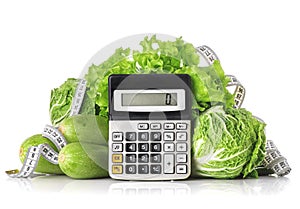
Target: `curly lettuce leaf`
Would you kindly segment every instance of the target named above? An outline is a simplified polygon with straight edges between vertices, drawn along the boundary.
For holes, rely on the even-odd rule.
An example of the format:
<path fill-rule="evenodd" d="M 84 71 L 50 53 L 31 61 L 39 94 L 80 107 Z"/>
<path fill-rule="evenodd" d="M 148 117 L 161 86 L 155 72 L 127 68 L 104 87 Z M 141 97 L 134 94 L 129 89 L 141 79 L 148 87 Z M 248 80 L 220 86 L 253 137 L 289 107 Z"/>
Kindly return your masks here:
<path fill-rule="evenodd" d="M 233 105 L 233 97 L 226 88 L 228 81 L 220 64 L 217 60 L 212 66 L 203 68 L 198 67 L 200 59 L 193 45 L 183 41 L 181 37 L 176 39 L 175 41 L 164 41 L 158 40 L 154 34 L 150 38 L 146 36 L 140 43 L 142 47 L 142 51 L 133 51 L 127 48 L 127 49 L 118 48 L 112 56 L 100 65 L 92 65 L 85 77 L 87 81 L 89 89 L 87 93 L 89 97 L 95 104 L 97 109 L 96 114 L 108 117 L 108 77 L 113 74 L 133 74 L 164 73 L 189 74 L 192 79 L 192 90 L 196 100 L 194 103 L 193 108 L 201 112 L 214 105 L 221 104 L 228 107 Z"/>
<path fill-rule="evenodd" d="M 78 80 L 74 78 L 69 78 L 59 87 L 58 88 L 54 88 L 51 92 L 50 105 L 49 111 L 51 123 L 55 126 L 59 124 L 65 119 L 69 117 L 72 105 L 73 98 L 75 94 L 78 83 Z M 89 97 L 85 96 L 80 110 L 80 114 L 95 114 L 95 105 L 94 103 Z"/>

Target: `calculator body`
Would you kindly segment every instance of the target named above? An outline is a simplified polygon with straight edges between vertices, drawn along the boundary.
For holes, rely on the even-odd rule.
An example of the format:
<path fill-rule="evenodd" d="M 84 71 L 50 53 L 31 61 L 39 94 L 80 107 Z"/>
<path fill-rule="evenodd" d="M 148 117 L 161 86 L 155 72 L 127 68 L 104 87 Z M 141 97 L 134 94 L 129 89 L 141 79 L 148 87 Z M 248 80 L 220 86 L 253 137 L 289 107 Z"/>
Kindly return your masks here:
<path fill-rule="evenodd" d="M 109 174 L 113 179 L 136 180 L 159 180 L 184 179 L 189 177 L 191 172 L 191 100 L 190 79 L 189 75 L 183 74 L 131 74 L 129 75 L 118 74 L 109 76 Z"/>

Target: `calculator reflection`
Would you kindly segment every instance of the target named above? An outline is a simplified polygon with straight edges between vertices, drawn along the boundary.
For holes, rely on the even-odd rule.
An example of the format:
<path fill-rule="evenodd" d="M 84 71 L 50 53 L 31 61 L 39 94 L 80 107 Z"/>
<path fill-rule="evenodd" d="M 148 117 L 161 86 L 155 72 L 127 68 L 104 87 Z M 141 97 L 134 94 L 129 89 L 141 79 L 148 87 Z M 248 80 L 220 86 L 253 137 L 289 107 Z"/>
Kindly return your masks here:
<path fill-rule="evenodd" d="M 109 194 L 116 195 L 190 195 L 191 193 L 191 187 L 184 183 L 172 182 L 123 182 L 121 183 L 115 183 L 111 184 L 109 190 Z"/>

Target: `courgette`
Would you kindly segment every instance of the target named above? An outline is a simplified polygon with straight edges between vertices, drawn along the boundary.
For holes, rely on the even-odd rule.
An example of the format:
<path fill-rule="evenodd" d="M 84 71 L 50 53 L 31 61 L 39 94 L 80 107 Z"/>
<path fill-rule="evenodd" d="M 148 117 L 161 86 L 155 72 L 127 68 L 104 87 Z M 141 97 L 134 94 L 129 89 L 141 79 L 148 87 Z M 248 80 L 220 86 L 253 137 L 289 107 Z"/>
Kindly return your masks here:
<path fill-rule="evenodd" d="M 22 144 L 20 148 L 19 154 L 19 158 L 23 164 L 26 157 L 28 149 L 32 146 L 37 146 L 37 145 L 46 143 L 50 145 L 56 152 L 58 151 L 55 145 L 48 139 L 44 137 L 40 134 L 36 134 L 26 139 Z M 38 163 L 35 170 L 37 172 L 51 174 L 63 174 L 63 173 L 59 166 L 51 163 L 41 156 L 39 159 Z"/>
<path fill-rule="evenodd" d="M 107 145 L 108 137 L 108 119 L 104 117 L 100 116 L 90 115 L 75 115 L 65 119 L 59 126 L 58 129 L 64 136 L 68 142 L 69 143 L 78 142 L 85 143 L 89 143 L 101 145 Z"/>
<path fill-rule="evenodd" d="M 68 176 L 72 178 L 80 179 L 99 178 L 108 177 L 107 167 L 108 165 L 108 147 L 106 146 L 93 144 L 85 143 L 74 142 L 74 143 L 69 144 L 62 149 L 59 154 L 58 159 L 59 165 L 62 171 Z"/>

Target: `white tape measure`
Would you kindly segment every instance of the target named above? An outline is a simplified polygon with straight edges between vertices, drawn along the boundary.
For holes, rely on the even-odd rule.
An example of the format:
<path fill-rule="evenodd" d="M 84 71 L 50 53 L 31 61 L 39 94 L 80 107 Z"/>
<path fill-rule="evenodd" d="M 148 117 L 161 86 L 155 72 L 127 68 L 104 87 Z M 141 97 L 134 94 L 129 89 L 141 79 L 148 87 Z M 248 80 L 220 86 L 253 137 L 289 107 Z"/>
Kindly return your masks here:
<path fill-rule="evenodd" d="M 258 167 L 259 173 L 265 175 L 275 174 L 279 176 L 283 176 L 289 174 L 291 170 L 286 158 L 281 155 L 279 151 L 272 140 L 267 140 L 266 147 L 266 155 L 261 166 Z M 241 107 L 244 100 L 246 91 L 242 84 L 238 81 L 236 77 L 232 75 L 226 75 L 230 80 L 230 81 L 227 86 L 235 86 L 234 95 L 234 108 L 239 108 Z M 205 59 L 211 66 L 215 60 L 219 60 L 218 57 L 214 51 L 209 47 L 205 45 L 201 46 L 196 48 L 196 49 Z M 263 120 L 257 117 L 256 118 L 260 121 L 264 123 L 264 121 Z"/>
<path fill-rule="evenodd" d="M 38 175 L 38 174 L 33 173 L 38 163 L 40 156 L 44 157 L 48 161 L 53 164 L 58 164 L 58 153 L 48 144 L 44 143 L 37 146 L 33 146 L 29 148 L 22 167 L 20 171 L 18 169 L 6 171 L 9 176 L 13 178 L 17 178 L 24 177 L 22 178 L 30 177 L 34 177 Z M 53 142 L 59 152 L 64 146 L 68 145 L 67 142 L 63 135 L 60 133 L 58 129 L 50 125 L 46 125 L 42 132 L 42 136 L 48 139 Z M 80 78 L 76 89 L 75 94 L 72 101 L 71 108 L 70 116 L 78 114 L 82 105 L 84 97 L 86 90 L 86 81 Z"/>

